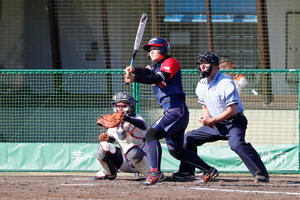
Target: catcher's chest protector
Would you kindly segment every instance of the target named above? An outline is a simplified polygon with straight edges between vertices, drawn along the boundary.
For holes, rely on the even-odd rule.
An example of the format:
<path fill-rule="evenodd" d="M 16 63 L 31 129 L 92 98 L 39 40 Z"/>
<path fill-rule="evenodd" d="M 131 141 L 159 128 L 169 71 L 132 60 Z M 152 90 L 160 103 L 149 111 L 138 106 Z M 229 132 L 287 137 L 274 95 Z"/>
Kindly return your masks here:
<path fill-rule="evenodd" d="M 145 144 L 144 141 L 143 142 L 146 132 L 134 126 L 128 122 L 124 122 L 119 124 L 118 127 L 114 128 L 113 129 L 111 136 L 115 138 L 115 139 L 119 144 L 124 153 L 125 153 L 131 148 L 136 145 L 141 148 L 143 148 Z"/>

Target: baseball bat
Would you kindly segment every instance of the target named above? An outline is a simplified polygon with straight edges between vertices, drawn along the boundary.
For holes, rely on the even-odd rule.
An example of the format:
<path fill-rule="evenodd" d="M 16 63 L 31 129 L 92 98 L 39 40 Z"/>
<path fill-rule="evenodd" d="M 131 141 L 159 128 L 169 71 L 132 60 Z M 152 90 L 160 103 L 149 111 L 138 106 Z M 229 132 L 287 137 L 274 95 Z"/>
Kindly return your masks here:
<path fill-rule="evenodd" d="M 140 19 L 139 25 L 135 39 L 134 45 L 134 49 L 130 65 L 131 68 L 134 65 L 135 57 L 140 45 L 144 32 L 148 17 L 146 13 L 143 13 Z"/>

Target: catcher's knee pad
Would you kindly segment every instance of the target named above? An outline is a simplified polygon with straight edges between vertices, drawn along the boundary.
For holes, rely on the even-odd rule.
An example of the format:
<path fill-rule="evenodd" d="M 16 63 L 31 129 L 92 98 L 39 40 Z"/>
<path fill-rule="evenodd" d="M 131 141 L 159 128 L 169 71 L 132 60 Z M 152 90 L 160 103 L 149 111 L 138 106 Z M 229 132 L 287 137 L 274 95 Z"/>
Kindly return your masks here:
<path fill-rule="evenodd" d="M 116 148 L 113 144 L 103 141 L 101 142 L 100 142 L 96 150 L 96 159 L 99 160 L 103 160 L 105 157 L 107 153 L 114 154 L 116 153 Z"/>
<path fill-rule="evenodd" d="M 137 147 L 133 147 L 135 148 L 131 148 L 127 153 L 126 156 L 129 161 L 134 164 L 140 162 L 143 158 L 144 155 L 141 149 Z"/>
<path fill-rule="evenodd" d="M 160 139 L 160 135 L 161 135 L 159 131 L 153 128 L 150 128 L 147 132 L 145 138 L 146 142 L 151 142 L 151 141 Z"/>
<path fill-rule="evenodd" d="M 169 152 L 175 159 L 180 160 L 182 160 L 184 157 L 184 150 L 182 149 L 176 149 L 170 150 L 169 148 Z"/>
<path fill-rule="evenodd" d="M 149 174 L 150 172 L 150 165 L 147 157 L 145 156 L 143 156 L 142 160 L 141 160 L 137 163 L 134 164 L 135 169 L 139 172 L 145 175 Z"/>

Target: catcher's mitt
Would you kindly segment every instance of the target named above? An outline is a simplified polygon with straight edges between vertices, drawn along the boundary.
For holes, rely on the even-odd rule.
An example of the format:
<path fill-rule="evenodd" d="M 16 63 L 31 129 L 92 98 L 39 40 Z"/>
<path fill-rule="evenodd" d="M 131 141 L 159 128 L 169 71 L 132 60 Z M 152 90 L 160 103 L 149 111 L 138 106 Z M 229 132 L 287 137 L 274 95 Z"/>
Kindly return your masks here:
<path fill-rule="evenodd" d="M 122 112 L 116 112 L 118 113 L 108 114 L 104 114 L 99 117 L 97 121 L 97 125 L 101 126 L 105 128 L 111 128 L 115 127 L 122 121 L 124 117 L 124 113 Z"/>

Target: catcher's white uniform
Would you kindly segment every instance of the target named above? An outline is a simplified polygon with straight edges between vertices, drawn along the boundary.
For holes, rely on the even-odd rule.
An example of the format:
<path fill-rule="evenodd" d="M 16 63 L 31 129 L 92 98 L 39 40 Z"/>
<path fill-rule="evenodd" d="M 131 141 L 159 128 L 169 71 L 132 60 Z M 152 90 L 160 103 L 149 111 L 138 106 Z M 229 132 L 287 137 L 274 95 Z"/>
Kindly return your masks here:
<path fill-rule="evenodd" d="M 145 144 L 144 137 L 145 139 L 146 130 L 143 130 L 126 121 L 120 123 L 117 127 L 111 128 L 107 130 L 109 137 L 115 139 L 119 147 L 116 146 L 110 142 L 102 141 L 99 144 L 96 151 L 96 157 L 99 161 L 102 166 L 103 171 L 99 171 L 96 175 L 96 177 L 100 177 L 110 175 L 112 174 L 112 167 L 113 167 L 125 172 L 130 172 L 132 173 L 139 172 L 143 174 L 147 174 L 150 168 L 146 155 L 145 157 L 146 148 L 144 148 Z M 144 120 L 138 113 L 135 117 L 130 117 L 135 119 L 142 120 L 146 124 Z"/>
<path fill-rule="evenodd" d="M 145 130 L 142 130 L 136 127 L 128 122 L 121 122 L 118 126 L 113 128 L 109 128 L 107 132 L 110 137 L 114 138 L 119 145 L 122 150 L 123 153 L 126 154 L 128 150 L 132 148 L 133 146 L 137 146 L 142 149 L 144 149 L 143 148 L 145 144 L 144 140 L 146 132 Z M 142 115 L 136 115 L 135 118 L 145 121 L 144 120 L 141 116 Z"/>

